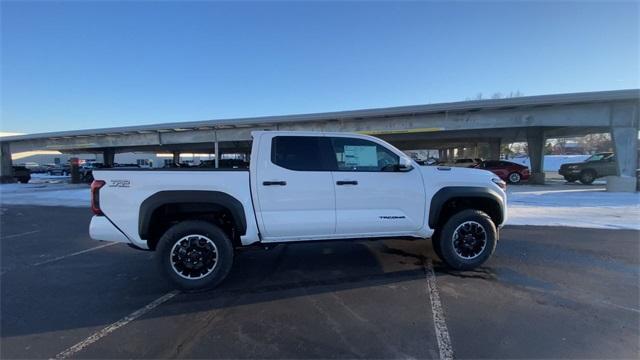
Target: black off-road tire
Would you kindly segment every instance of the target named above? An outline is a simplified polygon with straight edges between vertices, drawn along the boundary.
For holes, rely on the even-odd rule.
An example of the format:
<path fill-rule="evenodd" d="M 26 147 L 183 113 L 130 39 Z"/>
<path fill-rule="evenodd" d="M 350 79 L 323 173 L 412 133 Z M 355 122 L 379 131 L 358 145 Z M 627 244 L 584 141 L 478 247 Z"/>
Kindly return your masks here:
<path fill-rule="evenodd" d="M 447 220 L 442 228 L 439 240 L 442 255 L 441 257 L 445 264 L 456 270 L 471 270 L 480 266 L 490 258 L 495 249 L 498 237 L 498 233 L 495 225 L 487 213 L 478 210 L 468 209 L 457 213 Z M 472 258 L 465 258 L 458 253 L 454 244 L 454 236 L 457 230 L 465 228 L 463 224 L 470 222 L 474 227 L 473 223 L 480 225 L 484 231 L 484 247 Z"/>
<path fill-rule="evenodd" d="M 583 170 L 580 175 L 580 179 L 579 179 L 582 184 L 588 185 L 592 184 L 595 180 L 597 176 L 596 172 L 594 170 L 588 169 L 587 170 Z"/>
<path fill-rule="evenodd" d="M 228 236 L 218 227 L 205 221 L 190 220 L 178 223 L 167 230 L 159 240 L 156 250 L 156 260 L 160 270 L 164 275 L 175 287 L 188 292 L 194 292 L 201 291 L 213 288 L 219 284 L 227 277 L 233 264 L 234 252 L 232 243 Z M 211 272 L 198 279 L 189 279 L 181 276 L 174 266 L 172 260 L 172 252 L 176 243 L 185 237 L 198 235 L 205 237 L 213 242 L 217 251 L 217 260 Z"/>
<path fill-rule="evenodd" d="M 577 178 L 566 176 L 564 178 L 566 182 L 571 183 L 575 182 L 576 180 L 577 182 Z"/>

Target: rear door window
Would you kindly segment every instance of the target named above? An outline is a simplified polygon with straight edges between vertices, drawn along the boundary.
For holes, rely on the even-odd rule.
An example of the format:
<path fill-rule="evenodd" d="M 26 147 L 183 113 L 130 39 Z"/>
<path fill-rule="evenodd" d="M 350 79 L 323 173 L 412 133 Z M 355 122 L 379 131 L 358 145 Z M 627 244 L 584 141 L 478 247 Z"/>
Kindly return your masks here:
<path fill-rule="evenodd" d="M 331 149 L 328 138 L 324 137 L 310 136 L 277 136 L 272 139 L 271 160 L 276 165 L 290 170 L 301 171 L 331 171 L 335 166 L 335 161 L 331 162 Z"/>

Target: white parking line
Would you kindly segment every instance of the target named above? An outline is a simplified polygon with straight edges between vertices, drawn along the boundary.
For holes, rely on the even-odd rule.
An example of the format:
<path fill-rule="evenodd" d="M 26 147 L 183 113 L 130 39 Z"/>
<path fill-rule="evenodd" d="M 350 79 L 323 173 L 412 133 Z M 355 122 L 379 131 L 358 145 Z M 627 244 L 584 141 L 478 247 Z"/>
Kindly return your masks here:
<path fill-rule="evenodd" d="M 32 230 L 34 231 L 29 231 L 27 232 L 10 235 L 5 236 L 0 238 L 1 240 L 17 237 L 27 235 L 35 233 L 40 232 L 40 230 Z"/>
<path fill-rule="evenodd" d="M 441 303 L 438 288 L 437 290 L 436 277 L 433 268 L 433 264 L 431 259 L 427 258 L 425 268 L 427 283 L 434 323 L 436 337 L 439 350 L 440 360 L 451 360 L 454 358 L 453 354 L 453 350 L 448 330 L 445 319 L 444 311 Z"/>
<path fill-rule="evenodd" d="M 91 248 L 76 252 L 51 259 L 36 263 L 32 264 L 32 266 L 37 266 L 50 263 L 70 257 L 82 254 L 103 248 L 110 246 L 112 246 L 118 244 L 118 242 L 112 242 L 105 244 L 101 245 Z"/>
<path fill-rule="evenodd" d="M 164 295 L 145 306 L 135 311 L 121 319 L 97 332 L 94 333 L 82 341 L 72 346 L 60 353 L 54 358 L 58 359 L 64 359 L 69 357 L 94 343 L 114 331 L 124 326 L 152 310 L 163 303 L 169 300 L 178 294 L 180 291 L 174 290 Z"/>

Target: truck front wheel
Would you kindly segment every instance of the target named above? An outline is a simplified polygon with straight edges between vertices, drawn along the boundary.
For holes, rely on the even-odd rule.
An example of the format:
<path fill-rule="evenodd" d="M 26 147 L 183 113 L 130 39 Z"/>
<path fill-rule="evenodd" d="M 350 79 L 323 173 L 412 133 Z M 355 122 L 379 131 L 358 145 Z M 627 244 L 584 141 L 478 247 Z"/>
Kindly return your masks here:
<path fill-rule="evenodd" d="M 177 224 L 168 229 L 158 242 L 156 257 L 162 273 L 178 288 L 188 291 L 195 291 L 213 288 L 225 279 L 231 268 L 233 261 L 233 246 L 227 235 L 219 227 L 204 221 L 185 221 Z"/>
<path fill-rule="evenodd" d="M 485 213 L 481 211 L 469 209 L 470 210 L 464 210 L 454 215 L 446 221 L 439 236 L 441 259 L 450 267 L 457 270 L 471 270 L 483 264 L 491 256 L 495 249 L 497 240 L 497 230 L 491 218 Z"/>

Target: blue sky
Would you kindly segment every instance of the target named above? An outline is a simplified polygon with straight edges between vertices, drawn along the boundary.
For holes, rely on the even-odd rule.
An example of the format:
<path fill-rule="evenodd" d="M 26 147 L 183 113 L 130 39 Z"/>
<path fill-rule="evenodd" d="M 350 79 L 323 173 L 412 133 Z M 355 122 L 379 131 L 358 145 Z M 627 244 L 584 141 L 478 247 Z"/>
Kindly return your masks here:
<path fill-rule="evenodd" d="M 27 133 L 235 117 L 316 112 L 465 100 L 483 92 L 484 96 L 518 90 L 526 95 L 635 88 L 639 88 L 639 2 L 616 3 L 544 2 L 401 2 L 303 3 L 282 2 L 236 3 L 212 2 L 66 2 L 2 2 L 1 130 Z"/>

